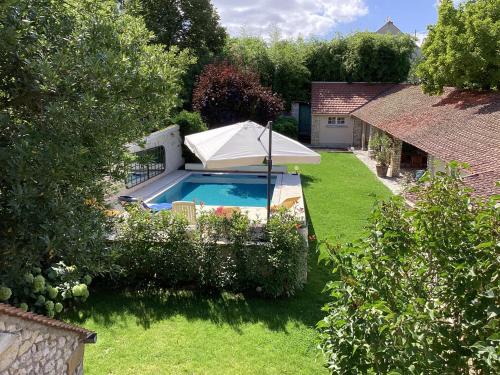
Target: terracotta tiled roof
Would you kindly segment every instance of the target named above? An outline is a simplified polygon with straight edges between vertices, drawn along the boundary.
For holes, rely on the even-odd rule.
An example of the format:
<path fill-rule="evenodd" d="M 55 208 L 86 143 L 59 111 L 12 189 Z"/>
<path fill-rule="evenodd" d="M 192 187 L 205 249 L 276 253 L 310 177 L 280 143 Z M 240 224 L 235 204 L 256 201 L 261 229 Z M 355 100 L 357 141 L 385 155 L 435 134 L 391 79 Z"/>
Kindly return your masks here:
<path fill-rule="evenodd" d="M 395 86 L 395 84 L 387 83 L 354 83 L 332 82 L 312 82 L 311 107 L 313 114 L 348 114 L 358 109 L 383 92 Z"/>
<path fill-rule="evenodd" d="M 454 160 L 467 163 L 471 166 L 470 176 L 465 179 L 481 196 L 500 192 L 495 186 L 494 181 L 500 179 L 500 92 L 477 92 L 447 88 L 442 96 L 429 96 L 423 93 L 418 86 L 401 84 L 393 87 L 351 114 L 352 115 L 405 141 L 446 162 Z"/>
<path fill-rule="evenodd" d="M 3 314 L 22 319 L 28 321 L 37 323 L 42 325 L 76 333 L 80 335 L 83 341 L 90 343 L 95 342 L 96 333 L 75 325 L 70 324 L 41 315 L 25 311 L 7 304 L 0 303 L 0 314 Z"/>

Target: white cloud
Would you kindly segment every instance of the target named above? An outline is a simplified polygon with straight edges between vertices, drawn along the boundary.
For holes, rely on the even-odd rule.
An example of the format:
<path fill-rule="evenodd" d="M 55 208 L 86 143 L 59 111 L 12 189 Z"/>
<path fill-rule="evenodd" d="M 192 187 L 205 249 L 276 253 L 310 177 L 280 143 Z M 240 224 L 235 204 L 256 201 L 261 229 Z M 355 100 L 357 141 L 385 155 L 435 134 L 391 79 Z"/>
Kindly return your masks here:
<path fill-rule="evenodd" d="M 253 35 L 267 36 L 277 28 L 283 37 L 296 37 L 300 36 L 307 37 L 316 35 L 321 36 L 331 31 L 333 27 L 339 23 L 351 22 L 368 13 L 368 8 L 364 0 L 237 0 L 212 0 L 218 11 L 222 23 L 231 35 L 238 35 L 242 33 Z"/>
<path fill-rule="evenodd" d="M 417 38 L 416 44 L 420 47 L 423 43 L 424 39 L 426 38 L 428 33 L 426 32 L 416 32 L 415 35 Z"/>

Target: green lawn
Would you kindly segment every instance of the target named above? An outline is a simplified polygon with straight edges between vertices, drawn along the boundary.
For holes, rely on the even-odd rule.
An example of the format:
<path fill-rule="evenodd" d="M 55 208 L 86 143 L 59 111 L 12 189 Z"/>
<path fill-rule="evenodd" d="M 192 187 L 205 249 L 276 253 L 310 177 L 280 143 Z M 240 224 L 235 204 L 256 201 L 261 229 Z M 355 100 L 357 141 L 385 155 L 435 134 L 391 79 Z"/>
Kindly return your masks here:
<path fill-rule="evenodd" d="M 100 374 L 326 374 L 320 352 L 316 351 L 317 339 L 315 325 L 322 317 L 321 307 L 327 300 L 321 292 L 328 278 L 327 270 L 317 265 L 315 252 L 310 255 L 309 281 L 304 290 L 291 299 L 268 300 L 228 294 L 211 296 L 196 294 L 192 292 L 159 292 L 140 295 L 102 291 L 92 294 L 83 312 L 70 320 L 98 332 L 98 343 L 86 346 L 85 371 L 87 375 Z M 337 153 L 323 153 L 321 165 L 301 167 L 306 200 L 311 222 L 310 229 L 318 238 L 345 242 L 358 237 L 376 197 L 388 197 L 390 193 L 361 162 L 351 154 Z"/>

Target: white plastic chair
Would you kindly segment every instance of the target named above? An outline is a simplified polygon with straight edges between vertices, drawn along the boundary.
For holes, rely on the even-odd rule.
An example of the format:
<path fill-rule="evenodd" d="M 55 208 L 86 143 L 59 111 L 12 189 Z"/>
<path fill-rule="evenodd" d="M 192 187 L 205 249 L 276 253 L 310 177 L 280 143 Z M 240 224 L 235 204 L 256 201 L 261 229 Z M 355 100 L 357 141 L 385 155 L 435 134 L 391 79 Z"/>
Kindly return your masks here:
<path fill-rule="evenodd" d="M 196 207 L 194 202 L 182 201 L 176 201 L 172 203 L 172 212 L 181 214 L 185 217 L 190 225 L 196 225 L 197 221 L 196 216 Z"/>

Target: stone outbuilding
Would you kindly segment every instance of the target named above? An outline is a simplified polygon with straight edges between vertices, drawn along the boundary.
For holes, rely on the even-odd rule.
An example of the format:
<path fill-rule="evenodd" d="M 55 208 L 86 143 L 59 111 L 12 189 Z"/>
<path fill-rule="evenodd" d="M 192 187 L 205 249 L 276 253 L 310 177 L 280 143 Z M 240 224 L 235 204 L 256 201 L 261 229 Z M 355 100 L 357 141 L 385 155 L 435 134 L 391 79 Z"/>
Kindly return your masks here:
<path fill-rule="evenodd" d="M 64 375 L 78 375 L 83 374 L 84 345 L 90 343 L 95 343 L 97 337 L 95 333 L 80 327 L 33 313 L 5 304 L 0 304 L 0 375 L 7 375 L 40 374 L 47 375 L 51 374 Z"/>
<path fill-rule="evenodd" d="M 372 83 L 319 82 L 312 82 L 312 146 L 348 148 L 367 150 L 374 135 L 378 132 L 384 132 L 393 139 L 393 150 L 388 176 L 393 177 L 398 176 L 401 169 L 412 171 L 428 170 L 431 174 L 444 170 L 447 163 L 454 161 L 468 164 L 469 168 L 463 174 L 464 182 L 471 187 L 476 195 L 486 197 L 500 193 L 500 188 L 495 183 L 500 180 L 500 93 L 492 91 L 483 92 L 445 88 L 442 95 L 430 96 L 425 94 L 419 86 L 408 84 Z"/>

